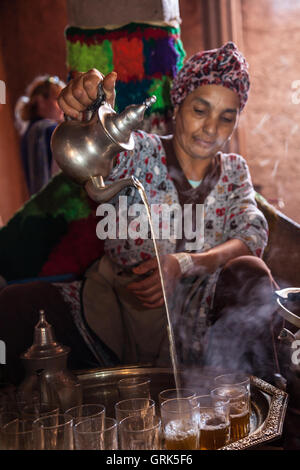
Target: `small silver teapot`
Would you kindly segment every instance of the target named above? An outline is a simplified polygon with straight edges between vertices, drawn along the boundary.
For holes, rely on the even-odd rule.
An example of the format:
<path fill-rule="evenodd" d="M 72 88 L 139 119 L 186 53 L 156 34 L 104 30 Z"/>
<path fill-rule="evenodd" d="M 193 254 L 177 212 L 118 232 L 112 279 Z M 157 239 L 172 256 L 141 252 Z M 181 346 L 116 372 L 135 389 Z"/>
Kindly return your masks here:
<path fill-rule="evenodd" d="M 300 344 L 300 288 L 291 287 L 293 288 L 287 288 L 275 291 L 277 298 L 277 302 L 280 307 L 279 312 L 280 315 L 291 324 L 299 328 L 294 334 L 286 328 L 282 329 L 279 336 L 279 340 L 291 346 L 291 364 L 290 369 L 294 372 L 300 377 L 300 360 L 295 362 L 293 359 L 293 356 L 295 352 L 295 347 L 299 348 Z M 298 309 L 298 315 L 291 311 L 291 307 L 294 310 Z"/>
<path fill-rule="evenodd" d="M 91 119 L 84 122 L 68 119 L 57 126 L 51 138 L 51 146 L 53 157 L 64 173 L 74 181 L 85 186 L 86 191 L 91 198 L 99 203 L 108 201 L 125 187 L 138 185 L 135 177 L 125 178 L 105 186 L 104 180 L 108 177 L 112 169 L 115 156 L 120 152 L 133 150 L 134 142 L 132 131 L 138 128 L 143 120 L 145 111 L 156 101 L 156 96 L 151 96 L 139 105 L 131 105 L 118 115 L 107 102 L 101 85 L 100 85 L 96 102 L 88 109 L 92 114 Z"/>
<path fill-rule="evenodd" d="M 20 356 L 25 369 L 26 375 L 23 381 L 18 388 L 18 392 L 24 401 L 30 403 L 36 401 L 52 403 L 58 404 L 60 409 L 64 411 L 74 406 L 82 404 L 82 387 L 76 376 L 67 368 L 67 359 L 71 349 L 61 344 L 56 341 L 52 326 L 48 323 L 45 317 L 45 313 L 42 309 L 39 313 L 39 320 L 34 329 L 34 340 L 32 346 Z"/>

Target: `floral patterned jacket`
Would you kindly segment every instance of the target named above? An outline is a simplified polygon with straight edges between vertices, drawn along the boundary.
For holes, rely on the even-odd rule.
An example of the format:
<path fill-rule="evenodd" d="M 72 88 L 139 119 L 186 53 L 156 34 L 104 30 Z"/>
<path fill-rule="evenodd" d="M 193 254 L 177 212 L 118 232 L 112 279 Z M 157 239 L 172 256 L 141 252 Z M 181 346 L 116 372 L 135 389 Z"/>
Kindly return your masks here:
<path fill-rule="evenodd" d="M 202 215 L 202 231 L 195 233 L 201 239 L 197 248 L 192 251 L 198 252 L 205 251 L 230 239 L 240 239 L 247 245 L 254 256 L 261 257 L 268 240 L 268 226 L 265 217 L 257 207 L 250 173 L 245 159 L 241 155 L 220 153 L 220 172 L 217 182 L 204 200 Z M 163 142 L 159 136 L 138 131 L 134 134 L 135 146 L 133 151 L 119 154 L 114 168 L 106 183 L 134 175 L 143 184 L 153 215 L 161 213 L 158 225 L 161 229 L 170 227 L 170 236 L 164 239 L 161 235 L 157 240 L 160 255 L 176 252 L 176 239 L 174 227 L 174 219 L 168 215 L 164 218 L 160 208 L 179 204 L 179 198 L 172 176 L 168 170 L 167 157 Z M 145 211 L 138 220 L 135 215 L 130 217 L 130 208 L 137 207 L 141 210 L 142 202 L 139 191 L 132 187 L 124 190 L 110 201 L 116 211 L 117 227 L 116 233 L 118 233 L 121 218 L 123 218 L 123 238 L 105 239 L 105 251 L 112 261 L 126 269 L 155 256 L 153 241 L 150 236 L 149 228 L 146 229 L 147 237 L 141 237 L 141 230 L 144 234 L 148 221 Z M 184 302 L 187 306 L 180 314 L 180 332 L 185 351 L 181 351 L 182 356 L 192 354 L 198 357 L 203 347 L 203 337 L 210 323 L 210 311 L 213 304 L 214 293 L 221 268 L 218 268 L 214 273 L 199 280 L 192 292 L 197 292 L 192 305 L 185 301 L 191 291 L 190 285 L 186 285 L 186 290 L 178 289 L 180 298 L 175 301 L 176 307 Z M 124 220 L 127 220 L 128 234 L 124 234 Z M 97 233 L 103 232 L 103 225 Z M 124 219 L 124 211 L 127 218 Z"/>
<path fill-rule="evenodd" d="M 195 250 L 201 252 L 233 238 L 237 238 L 243 241 L 255 256 L 261 257 L 268 240 L 268 227 L 265 217 L 257 207 L 255 200 L 255 195 L 247 163 L 241 155 L 220 153 L 221 173 L 218 182 L 206 198 L 204 202 L 204 226 L 203 239 L 200 248 Z M 130 152 L 124 152 L 118 155 L 116 164 L 107 182 L 108 184 L 113 181 L 134 175 L 143 185 L 150 205 L 153 209 L 153 216 L 161 211 L 160 228 L 167 230 L 166 224 L 171 223 L 169 239 L 162 239 L 162 235 L 157 239 L 161 253 L 171 253 L 175 251 L 175 238 L 174 219 L 168 220 L 169 213 L 163 218 L 162 204 L 166 205 L 179 204 L 178 194 L 171 176 L 168 170 L 166 153 L 162 141 L 159 136 L 138 131 L 134 134 L 135 140 L 135 149 Z M 134 188 L 126 188 L 109 202 L 116 208 L 117 227 L 122 216 L 127 216 L 127 220 L 130 227 L 126 238 L 106 239 L 105 244 L 105 251 L 115 263 L 125 266 L 133 266 L 156 255 L 149 231 L 147 238 L 138 235 L 146 230 L 143 224 L 147 224 L 147 216 L 144 210 L 140 219 L 134 215 L 130 216 L 130 206 L 137 204 L 143 205 L 139 192 Z M 120 205 L 120 196 L 124 197 Z"/>

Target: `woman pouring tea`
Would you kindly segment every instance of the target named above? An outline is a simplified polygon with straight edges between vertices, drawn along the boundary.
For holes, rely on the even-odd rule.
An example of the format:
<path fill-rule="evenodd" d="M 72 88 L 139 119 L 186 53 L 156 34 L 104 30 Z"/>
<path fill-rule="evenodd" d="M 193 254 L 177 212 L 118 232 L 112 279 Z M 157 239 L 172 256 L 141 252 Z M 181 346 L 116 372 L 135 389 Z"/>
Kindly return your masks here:
<path fill-rule="evenodd" d="M 271 279 L 269 270 L 261 259 L 268 237 L 267 221 L 256 206 L 251 180 L 246 162 L 240 155 L 221 153 L 231 137 L 248 97 L 249 79 L 247 62 L 232 42 L 219 49 L 196 54 L 188 60 L 173 82 L 170 97 L 174 108 L 174 134 L 169 140 L 141 132 L 135 133 L 135 148 L 132 154 L 120 154 L 116 166 L 108 181 L 114 181 L 133 174 L 143 183 L 150 204 L 205 204 L 204 245 L 199 251 L 187 253 L 182 239 L 176 246 L 169 240 L 160 241 L 164 278 L 168 287 L 174 279 L 176 288 L 168 294 L 172 311 L 179 359 L 189 363 L 197 363 L 207 340 L 207 330 L 222 317 L 223 328 L 213 328 L 215 337 L 222 334 L 218 341 L 239 343 L 241 338 L 223 339 L 225 326 L 231 327 L 230 316 L 243 321 L 240 308 L 249 322 L 263 323 L 269 312 L 257 312 L 264 318 L 252 319 L 251 304 L 258 310 L 257 296 L 261 295 L 264 308 L 270 311 L 271 293 Z M 125 362 L 160 360 L 168 349 L 165 323 L 164 300 L 152 239 L 106 240 L 105 255 L 87 274 L 82 296 L 86 320 L 95 333 Z M 65 113 L 77 118 L 96 98 L 98 85 L 101 80 L 108 100 L 113 107 L 114 101 L 114 86 L 116 75 L 112 73 L 105 77 L 94 70 L 77 78 L 62 92 L 59 102 Z M 209 348 L 207 360 L 217 364 L 223 360 L 224 351 L 217 352 L 215 347 Z M 132 190 L 127 200 L 129 206 L 140 201 L 139 192 Z M 102 322 L 102 311 L 109 311 L 108 319 Z M 189 294 L 195 289 L 196 300 L 189 299 Z M 253 287 L 259 279 L 259 293 Z M 118 205 L 118 197 L 111 202 Z M 124 322 L 120 326 L 120 315 Z M 241 349 L 241 356 L 247 353 Z M 231 361 L 236 359 L 236 352 Z"/>
<path fill-rule="evenodd" d="M 173 135 L 164 137 L 140 131 L 134 132 L 135 147 L 133 151 L 120 153 L 106 184 L 134 175 L 143 186 L 150 206 L 158 209 L 164 205 L 181 207 L 183 223 L 190 223 L 193 239 L 184 231 L 181 237 L 158 238 L 157 241 L 175 341 L 178 363 L 185 365 L 203 365 L 240 370 L 271 380 L 274 372 L 272 332 L 270 327 L 276 307 L 272 297 L 275 283 L 268 268 L 262 258 L 268 239 L 268 227 L 264 216 L 257 207 L 249 170 L 245 159 L 239 155 L 225 152 L 225 148 L 238 124 L 239 117 L 246 104 L 250 85 L 247 62 L 234 43 L 230 42 L 217 49 L 200 52 L 191 57 L 174 79 L 171 90 L 171 99 L 173 106 Z M 73 356 L 80 355 L 81 361 L 88 350 L 98 362 L 101 355 L 102 365 L 146 363 L 165 365 L 170 363 L 169 343 L 165 302 L 157 259 L 150 231 L 147 237 L 139 236 L 141 223 L 132 228 L 133 236 L 106 238 L 105 243 L 105 255 L 87 270 L 84 281 L 70 286 L 56 286 L 69 313 L 64 318 L 64 332 L 76 329 L 81 341 L 73 351 Z M 108 103 L 114 107 L 116 72 L 104 76 L 94 69 L 73 79 L 62 92 L 58 101 L 63 112 L 74 119 L 82 120 L 83 112 L 97 99 L 98 86 L 101 82 Z M 120 215 L 120 206 L 126 199 L 127 211 L 141 202 L 140 193 L 134 188 L 126 188 L 109 202 Z M 198 206 L 203 208 L 202 235 L 196 231 Z M 120 217 L 116 222 L 116 235 L 122 230 Z M 2 293 L 0 300 L 9 295 L 6 288 Z M 48 319 L 55 328 L 55 317 Z M 168 222 L 162 219 L 161 225 Z"/>

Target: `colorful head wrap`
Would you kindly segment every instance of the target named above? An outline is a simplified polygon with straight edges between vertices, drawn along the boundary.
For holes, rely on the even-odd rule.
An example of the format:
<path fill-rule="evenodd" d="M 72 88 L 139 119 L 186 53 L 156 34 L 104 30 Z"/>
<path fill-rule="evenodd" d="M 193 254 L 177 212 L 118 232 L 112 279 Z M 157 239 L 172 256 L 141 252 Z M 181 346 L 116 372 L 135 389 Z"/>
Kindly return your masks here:
<path fill-rule="evenodd" d="M 250 85 L 248 70 L 248 65 L 245 59 L 233 42 L 228 42 L 220 48 L 197 53 L 190 58 L 184 65 L 174 79 L 171 91 L 171 99 L 173 106 L 180 105 L 187 95 L 202 85 L 218 84 L 228 88 L 234 91 L 238 94 L 240 101 L 240 112 L 244 107 L 248 98 L 248 93 Z"/>

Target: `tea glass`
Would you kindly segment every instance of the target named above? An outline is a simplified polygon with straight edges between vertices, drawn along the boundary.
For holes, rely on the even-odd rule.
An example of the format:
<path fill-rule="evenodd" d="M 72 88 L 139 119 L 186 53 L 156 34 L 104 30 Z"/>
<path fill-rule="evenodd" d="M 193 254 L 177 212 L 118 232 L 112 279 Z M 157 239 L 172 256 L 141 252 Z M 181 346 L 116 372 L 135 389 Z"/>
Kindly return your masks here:
<path fill-rule="evenodd" d="M 77 422 L 74 426 L 74 444 L 76 450 L 118 450 L 118 423 L 114 418 L 104 417 L 102 424 L 98 417 L 89 417 Z"/>
<path fill-rule="evenodd" d="M 159 417 L 155 416 L 153 418 L 152 424 L 145 424 L 145 421 L 139 416 L 130 416 L 123 419 L 119 424 L 119 434 L 120 448 L 123 450 L 161 450 L 161 421 Z"/>
<path fill-rule="evenodd" d="M 155 413 L 155 404 L 154 400 L 146 398 L 136 398 L 134 399 L 129 399 L 120 401 L 115 404 L 115 413 L 118 423 L 128 416 L 137 416 L 141 418 L 147 426 L 152 424 Z"/>
<path fill-rule="evenodd" d="M 24 406 L 21 411 L 22 420 L 23 419 L 30 419 L 34 421 L 36 419 L 43 416 L 54 415 L 58 415 L 60 410 L 59 411 L 59 406 L 58 404 L 50 403 L 43 403 L 35 402 L 35 403 L 24 405 Z"/>
<path fill-rule="evenodd" d="M 230 442 L 234 442 L 247 436 L 250 431 L 250 407 L 248 390 L 243 386 L 222 386 L 211 391 L 211 396 L 215 404 L 224 401 L 229 401 L 230 427 Z"/>
<path fill-rule="evenodd" d="M 20 416 L 18 412 L 14 411 L 1 411 L 0 414 L 0 431 L 3 426 L 12 421 L 20 418 Z"/>
<path fill-rule="evenodd" d="M 136 377 L 131 378 L 127 378 L 119 380 L 117 385 L 119 393 L 120 400 L 123 400 L 133 398 L 146 398 L 150 399 L 150 379 L 146 378 Z"/>
<path fill-rule="evenodd" d="M 171 399 L 180 398 L 184 398 L 191 399 L 196 397 L 196 393 L 194 390 L 187 388 L 174 388 L 172 389 L 167 389 L 160 392 L 158 396 L 159 398 L 159 407 L 165 401 Z"/>
<path fill-rule="evenodd" d="M 92 418 L 90 417 L 97 418 L 100 422 L 100 424 L 104 425 L 105 413 L 105 406 L 100 404 L 82 404 L 84 405 L 79 405 L 68 409 L 65 413 L 67 415 L 71 415 L 73 418 L 74 425 L 85 418 Z"/>
<path fill-rule="evenodd" d="M 40 417 L 33 422 L 34 445 L 37 450 L 73 450 L 73 416 L 65 414 L 52 415 Z"/>
<path fill-rule="evenodd" d="M 210 395 L 203 395 L 195 398 L 195 402 L 199 404 L 199 421 L 200 431 L 199 450 L 216 450 L 228 444 L 230 439 L 230 425 L 229 404 L 229 400 L 215 401 L 215 403 Z"/>
<path fill-rule="evenodd" d="M 33 429 L 33 420 L 23 420 L 18 418 L 2 426 L 1 431 L 1 448 L 5 450 L 34 450 Z"/>
<path fill-rule="evenodd" d="M 182 398 L 168 399 L 162 403 L 160 408 L 163 433 L 164 437 L 164 445 L 166 450 L 194 450 L 198 449 L 199 441 L 199 405 L 192 400 L 194 399 Z"/>
<path fill-rule="evenodd" d="M 217 376 L 214 380 L 216 385 L 216 387 L 225 386 L 230 386 L 245 387 L 247 391 L 249 396 L 249 401 L 250 399 L 250 377 L 246 374 L 242 372 L 232 372 L 234 373 L 230 373 Z"/>

